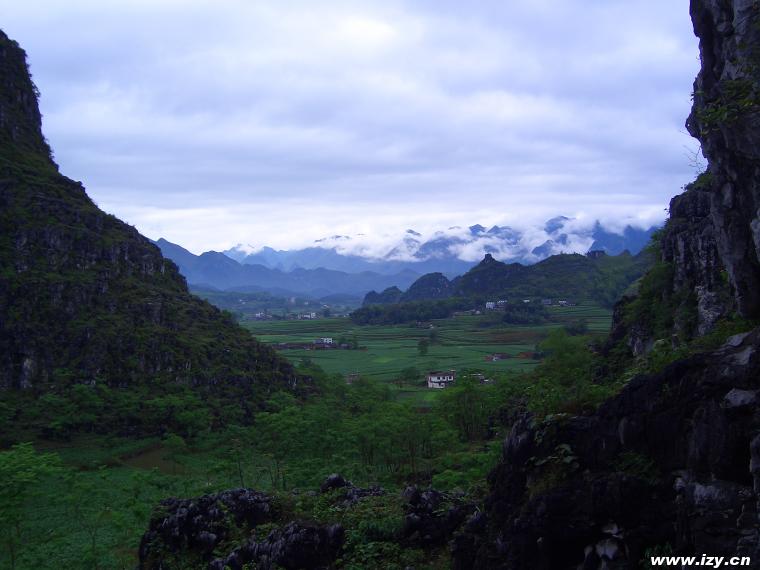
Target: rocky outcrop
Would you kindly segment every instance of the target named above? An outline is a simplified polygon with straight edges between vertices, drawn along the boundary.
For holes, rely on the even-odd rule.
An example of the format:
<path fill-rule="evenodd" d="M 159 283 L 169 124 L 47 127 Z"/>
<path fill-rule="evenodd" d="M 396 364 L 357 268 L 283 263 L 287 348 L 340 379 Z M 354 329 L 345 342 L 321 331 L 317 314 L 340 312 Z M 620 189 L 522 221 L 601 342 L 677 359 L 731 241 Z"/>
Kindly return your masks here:
<path fill-rule="evenodd" d="M 670 206 L 670 218 L 663 239 L 663 260 L 673 268 L 671 288 L 666 294 L 684 293 L 685 302 L 693 302 L 696 296 L 697 324 L 696 330 L 685 331 L 683 323 L 675 322 L 676 331 L 687 337 L 697 335 L 701 336 L 711 331 L 719 319 L 731 313 L 735 307 L 734 299 L 723 276 L 724 263 L 718 247 L 718 241 L 711 213 L 715 197 L 710 185 L 711 175 L 703 174 L 698 181 L 688 186 L 686 192 L 672 199 Z"/>
<path fill-rule="evenodd" d="M 349 507 L 357 503 L 363 498 L 385 495 L 386 491 L 381 487 L 377 486 L 373 486 L 366 488 L 357 487 L 352 483 L 339 474 L 330 474 L 320 486 L 320 493 L 336 492 L 335 499 L 344 507 Z"/>
<path fill-rule="evenodd" d="M 402 495 L 406 503 L 405 507 L 406 513 L 401 535 L 404 542 L 428 548 L 445 544 L 450 540 L 455 532 L 462 526 L 466 519 L 476 511 L 475 505 L 461 496 L 441 492 L 434 489 L 421 489 L 415 486 L 405 488 Z"/>
<path fill-rule="evenodd" d="M 291 367 L 269 348 L 258 343 L 229 316 L 191 295 L 173 263 L 163 258 L 158 248 L 133 228 L 100 210 L 88 197 L 82 185 L 60 175 L 41 132 L 37 93 L 27 69 L 25 53 L 0 31 L 0 390 L 21 389 L 34 394 L 55 391 L 63 395 L 73 384 L 99 384 L 121 389 L 149 383 L 158 395 L 164 385 L 180 385 L 229 394 L 249 408 L 273 389 L 292 388 L 297 379 Z"/>
<path fill-rule="evenodd" d="M 269 496 L 250 489 L 237 489 L 193 499 L 168 499 L 162 502 L 140 544 L 140 570 L 154 570 L 174 568 L 206 567 L 210 570 L 241 570 L 246 565 L 252 563 L 261 570 L 280 568 L 291 570 L 328 568 L 338 555 L 343 544 L 344 534 L 341 525 L 323 526 L 293 522 L 272 530 L 262 539 L 257 540 L 251 536 L 258 526 L 273 522 L 278 514 Z"/>
<path fill-rule="evenodd" d="M 586 417 L 556 417 L 540 422 L 527 415 L 515 424 L 504 444 L 504 458 L 488 478 L 492 489 L 486 505 L 485 520 L 473 519 L 454 543 L 455 568 L 560 570 L 567 569 L 638 568 L 648 554 L 666 551 L 684 555 L 751 556 L 755 568 L 760 568 L 760 537 L 757 511 L 760 494 L 760 418 L 757 404 L 760 391 L 760 330 L 731 338 L 720 350 L 673 364 L 657 375 L 636 378 L 616 397 L 604 404 L 596 414 Z"/>
<path fill-rule="evenodd" d="M 284 527 L 273 531 L 263 540 L 258 542 L 251 540 L 234 550 L 224 558 L 217 558 L 209 564 L 209 570 L 243 570 L 248 564 L 253 563 L 255 568 L 262 570 L 318 570 L 331 568 L 340 551 L 344 541 L 344 532 L 340 524 L 322 527 L 291 522 Z"/>
<path fill-rule="evenodd" d="M 10 39 L 0 30 L 0 140 L 16 148 L 32 152 L 52 163 L 51 151 L 41 131 L 41 116 L 38 106 L 39 93 L 28 72 L 26 54 L 15 41 Z"/>
<path fill-rule="evenodd" d="M 756 3 L 745 0 L 692 0 L 691 13 L 695 32 L 700 39 L 701 70 L 694 84 L 694 104 L 687 122 L 688 131 L 701 142 L 703 152 L 709 162 L 708 170 L 701 180 L 671 202 L 671 216 L 676 222 L 666 238 L 666 259 L 671 260 L 676 268 L 675 286 L 689 284 L 699 290 L 701 304 L 714 307 L 703 311 L 703 331 L 707 328 L 717 305 L 716 299 L 705 299 L 718 291 L 720 271 L 724 269 L 734 294 L 723 310 L 736 308 L 742 316 L 760 318 L 760 90 L 760 14 Z"/>
<path fill-rule="evenodd" d="M 744 0 L 692 0 L 690 9 L 695 31 L 700 40 L 701 70 L 694 83 L 693 106 L 686 124 L 688 131 L 697 139 L 708 162 L 707 170 L 670 202 L 670 218 L 661 239 L 663 260 L 672 270 L 672 277 L 661 295 L 677 299 L 679 306 L 673 308 L 673 332 L 683 339 L 708 334 L 720 319 L 736 314 L 749 319 L 760 319 L 760 10 L 755 2 Z M 696 313 L 696 324 L 689 323 L 677 313 Z"/>

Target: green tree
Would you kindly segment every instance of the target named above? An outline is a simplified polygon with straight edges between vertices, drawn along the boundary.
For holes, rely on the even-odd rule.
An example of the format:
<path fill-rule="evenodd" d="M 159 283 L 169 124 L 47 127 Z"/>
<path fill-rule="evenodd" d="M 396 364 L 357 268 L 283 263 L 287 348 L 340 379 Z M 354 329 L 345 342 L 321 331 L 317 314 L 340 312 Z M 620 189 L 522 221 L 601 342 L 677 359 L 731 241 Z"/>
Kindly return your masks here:
<path fill-rule="evenodd" d="M 419 379 L 421 375 L 420 371 L 415 367 L 407 367 L 402 370 L 399 375 L 399 385 L 405 384 L 412 385 L 416 383 Z"/>
<path fill-rule="evenodd" d="M 534 374 L 534 383 L 527 388 L 528 405 L 534 411 L 540 414 L 556 413 L 561 411 L 576 412 L 587 405 L 596 405 L 609 394 L 609 387 L 592 382 L 593 356 L 588 346 L 590 340 L 584 336 L 571 336 L 563 328 L 551 332 L 540 345 L 540 349 L 547 355 Z"/>
<path fill-rule="evenodd" d="M 275 413 L 269 412 L 260 413 L 257 417 L 255 422 L 256 438 L 256 447 L 269 461 L 269 476 L 272 486 L 276 489 L 286 489 L 286 462 L 293 454 L 297 445 L 303 444 L 305 432 L 299 407 L 292 406 Z"/>
<path fill-rule="evenodd" d="M 480 385 L 478 381 L 470 377 L 463 377 L 456 385 L 445 390 L 440 395 L 437 402 L 439 414 L 447 420 L 457 431 L 461 439 L 468 441 L 480 440 L 485 436 L 489 415 L 494 410 L 493 398 L 489 398 L 489 387 Z"/>
<path fill-rule="evenodd" d="M 428 354 L 429 342 L 428 340 L 423 338 L 424 339 L 420 339 L 417 345 L 418 353 L 421 356 L 425 356 Z"/>
<path fill-rule="evenodd" d="M 10 450 L 0 452 L 0 521 L 0 528 L 10 569 L 16 569 L 18 549 L 23 540 L 25 513 L 24 506 L 30 495 L 37 490 L 43 477 L 58 472 L 62 469 L 59 457 L 53 454 L 37 453 L 30 442 L 14 445 Z"/>

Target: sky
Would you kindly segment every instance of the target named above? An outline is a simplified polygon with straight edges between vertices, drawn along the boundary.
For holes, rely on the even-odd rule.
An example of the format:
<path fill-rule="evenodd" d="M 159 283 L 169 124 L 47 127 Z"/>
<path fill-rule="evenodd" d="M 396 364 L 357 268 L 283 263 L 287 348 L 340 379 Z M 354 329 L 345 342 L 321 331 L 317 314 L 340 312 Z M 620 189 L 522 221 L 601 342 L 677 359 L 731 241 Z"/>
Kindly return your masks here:
<path fill-rule="evenodd" d="M 424 234 L 456 225 L 493 224 L 529 227 L 561 214 L 590 224 L 598 218 L 611 230 L 631 223 L 641 227 L 664 220 L 669 199 L 696 175 L 697 143 L 684 132 L 693 79 L 698 69 L 698 43 L 692 32 L 687 0 L 415 0 L 267 0 L 170 0 L 90 1 L 0 0 L 3 30 L 26 49 L 34 80 L 42 93 L 43 128 L 63 173 L 84 183 L 94 202 L 154 239 L 164 237 L 197 253 L 240 243 L 293 249 L 334 234 L 350 235 L 380 250 L 410 227 Z"/>

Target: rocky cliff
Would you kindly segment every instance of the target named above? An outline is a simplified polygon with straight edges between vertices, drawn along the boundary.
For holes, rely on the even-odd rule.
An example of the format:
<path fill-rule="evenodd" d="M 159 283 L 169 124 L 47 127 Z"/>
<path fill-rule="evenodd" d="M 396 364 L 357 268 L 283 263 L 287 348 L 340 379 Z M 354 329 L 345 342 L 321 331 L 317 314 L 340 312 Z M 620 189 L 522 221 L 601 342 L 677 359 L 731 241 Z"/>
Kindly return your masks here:
<path fill-rule="evenodd" d="M 751 556 L 756 569 L 760 566 L 760 538 L 758 534 L 758 487 L 760 483 L 760 417 L 758 410 L 760 387 L 760 332 L 735 336 L 720 350 L 677 362 L 655 376 L 640 376 L 593 415 L 552 417 L 539 421 L 527 415 L 515 424 L 504 444 L 504 458 L 488 478 L 491 489 L 484 515 L 470 521 L 469 528 L 456 539 L 453 552 L 456 568 L 561 570 L 566 569 L 638 569 L 649 555 L 663 554 L 727 556 Z"/>
<path fill-rule="evenodd" d="M 700 38 L 701 70 L 694 84 L 694 104 L 687 122 L 688 131 L 701 142 L 703 151 L 710 164 L 704 188 L 674 201 L 672 214 L 688 213 L 689 208 L 699 209 L 702 202 L 709 202 L 708 221 L 705 225 L 706 256 L 702 275 L 697 275 L 695 284 L 708 290 L 712 284 L 709 275 L 714 274 L 715 261 L 710 249 L 710 225 L 720 261 L 728 276 L 733 293 L 733 300 L 739 313 L 748 317 L 760 317 L 760 105 L 760 9 L 756 3 L 748 0 L 694 0 L 691 4 L 691 14 L 696 35 Z M 679 272 L 689 264 L 675 254 L 674 259 Z"/>
<path fill-rule="evenodd" d="M 106 385 L 118 390 L 138 385 L 154 387 L 157 392 L 165 385 L 183 385 L 235 396 L 237 401 L 249 401 L 264 393 L 296 382 L 292 368 L 218 310 L 188 293 L 185 281 L 173 263 L 163 258 L 158 248 L 133 228 L 100 210 L 88 197 L 82 185 L 60 175 L 41 132 L 41 118 L 37 103 L 38 93 L 31 80 L 24 51 L 0 31 L 0 390 L 21 390 L 33 395 L 48 392 L 64 393 L 72 384 Z"/>
<path fill-rule="evenodd" d="M 744 317 L 757 319 L 760 315 L 760 149 L 760 22 L 757 3 L 746 1 L 693 0 L 690 9 L 695 32 L 700 39 L 701 70 L 694 83 L 693 107 L 687 121 L 688 131 L 700 141 L 703 152 L 709 163 L 707 171 L 681 195 L 674 198 L 670 206 L 670 220 L 663 242 L 664 260 L 674 267 L 673 289 L 693 289 L 699 317 L 697 334 L 703 334 L 711 329 L 719 318 L 735 312 Z"/>
<path fill-rule="evenodd" d="M 544 569 L 630 569 L 648 567 L 651 554 L 751 556 L 751 568 L 760 568 L 760 407 L 760 329 L 730 337 L 719 349 L 682 358 L 655 374 L 636 376 L 620 393 L 591 415 L 551 417 L 541 420 L 526 415 L 514 425 L 504 444 L 504 457 L 489 478 L 491 489 L 483 514 L 473 517 L 454 543 L 455 568 Z M 710 168 L 671 202 L 670 219 L 661 238 L 662 261 L 643 279 L 638 299 L 628 299 L 615 313 L 621 326 L 614 334 L 619 340 L 624 332 L 635 352 L 646 352 L 657 337 L 679 343 L 708 333 L 724 318 L 741 318 L 750 323 L 760 315 L 760 7 L 750 0 L 691 0 L 691 15 L 700 44 L 702 69 L 695 82 L 694 105 L 686 126 L 700 140 Z"/>

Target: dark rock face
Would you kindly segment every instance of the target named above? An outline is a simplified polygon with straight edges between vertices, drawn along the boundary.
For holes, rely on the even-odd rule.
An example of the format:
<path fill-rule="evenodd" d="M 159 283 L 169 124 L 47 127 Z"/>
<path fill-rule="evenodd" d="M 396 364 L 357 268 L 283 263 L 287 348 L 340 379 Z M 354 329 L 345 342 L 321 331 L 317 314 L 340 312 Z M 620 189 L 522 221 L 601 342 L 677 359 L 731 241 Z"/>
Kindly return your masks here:
<path fill-rule="evenodd" d="M 326 527 L 309 526 L 291 522 L 283 528 L 272 531 L 263 541 L 257 542 L 251 540 L 234 550 L 225 559 L 217 558 L 208 565 L 209 570 L 242 570 L 245 564 L 254 563 L 256 568 L 263 570 L 283 568 L 287 570 L 317 570 L 329 568 L 340 552 L 344 541 L 344 530 L 339 524 Z"/>
<path fill-rule="evenodd" d="M 713 290 L 717 260 L 727 272 L 734 294 L 734 301 L 739 312 L 746 317 L 757 318 L 760 314 L 760 113 L 757 100 L 757 86 L 760 81 L 760 58 L 757 53 L 760 42 L 760 14 L 756 3 L 744 0 L 691 0 L 691 12 L 695 33 L 699 37 L 702 67 L 694 86 L 694 105 L 687 122 L 688 131 L 701 141 L 703 151 L 709 162 L 708 177 L 702 188 L 693 189 L 671 203 L 672 215 L 697 221 L 689 236 L 674 237 L 671 250 L 679 272 L 692 278 L 693 283 L 708 292 Z M 749 89 L 755 94 L 743 100 L 734 93 L 738 87 Z M 745 101 L 746 109 L 737 109 Z"/>
<path fill-rule="evenodd" d="M 718 239 L 711 212 L 713 205 L 714 195 L 711 189 L 696 183 L 689 186 L 686 192 L 672 199 L 670 206 L 671 216 L 663 242 L 663 259 L 674 267 L 672 287 L 674 291 L 685 290 L 696 294 L 698 320 L 696 334 L 703 335 L 711 330 L 719 318 L 731 312 L 735 305 L 733 297 L 726 290 L 726 285 L 721 276 L 724 267 L 724 263 L 718 247 Z"/>
<path fill-rule="evenodd" d="M 757 511 L 760 487 L 760 415 L 756 402 L 760 383 L 760 329 L 752 333 L 734 337 L 718 351 L 675 363 L 656 376 L 636 377 L 623 391 L 592 416 L 555 418 L 539 424 L 527 415 L 515 424 L 504 445 L 504 459 L 489 477 L 492 490 L 486 505 L 485 521 L 475 518 L 454 542 L 455 568 L 547 570 L 620 568 L 634 570 L 653 548 L 670 548 L 674 554 L 706 554 L 718 556 L 751 556 L 755 568 L 760 568 L 760 540 Z"/>
<path fill-rule="evenodd" d="M 327 493 L 332 491 L 341 490 L 338 494 L 342 502 L 343 506 L 349 506 L 357 503 L 362 499 L 366 497 L 377 496 L 381 496 L 385 494 L 385 490 L 381 487 L 375 486 L 364 488 L 357 487 L 352 483 L 339 474 L 335 473 L 328 476 L 320 486 L 320 493 Z"/>
<path fill-rule="evenodd" d="M 27 69 L 26 54 L 14 41 L 10 39 L 0 30 L 0 138 L 11 141 L 13 145 L 40 154 L 51 162 L 51 151 L 42 134 L 41 127 L 41 117 L 38 106 L 38 92 Z"/>
<path fill-rule="evenodd" d="M 444 544 L 450 539 L 456 530 L 460 528 L 467 518 L 475 512 L 475 506 L 459 497 L 443 493 L 433 489 L 423 490 L 415 486 L 404 489 L 403 496 L 407 503 L 406 508 L 407 512 L 401 534 L 405 542 L 428 548 Z"/>
<path fill-rule="evenodd" d="M 148 381 L 160 386 L 164 382 L 234 391 L 237 396 L 256 397 L 256 392 L 292 386 L 295 378 L 292 368 L 216 308 L 190 295 L 175 265 L 161 256 L 160 250 L 133 228 L 100 210 L 89 198 L 81 184 L 60 176 L 41 133 L 36 91 L 28 73 L 24 52 L 0 31 L 0 389 L 26 389 L 40 393 L 51 390 L 62 391 L 74 384 L 106 384 L 119 389 Z"/>
<path fill-rule="evenodd" d="M 148 531 L 143 536 L 139 550 L 141 570 L 183 568 L 193 560 L 201 567 L 205 564 L 210 569 L 224 569 L 241 570 L 245 564 L 254 562 L 257 568 L 316 569 L 329 567 L 341 550 L 344 539 L 343 529 L 338 525 L 323 527 L 293 522 L 272 531 L 260 542 L 247 537 L 258 525 L 273 522 L 277 514 L 269 496 L 249 489 L 236 489 L 194 499 L 167 499 L 161 503 L 160 515 L 153 518 Z M 221 557 L 219 552 L 227 550 Z"/>
<path fill-rule="evenodd" d="M 270 498 L 264 494 L 248 489 L 236 489 L 213 495 L 208 495 L 195 499 L 187 500 L 172 498 L 161 501 L 162 516 L 153 519 L 148 530 L 141 539 L 140 554 L 140 568 L 161 568 L 161 558 L 165 552 L 192 551 L 197 552 L 201 558 L 209 558 L 216 546 L 229 538 L 231 521 L 252 529 L 258 525 L 271 521 L 274 513 Z"/>

